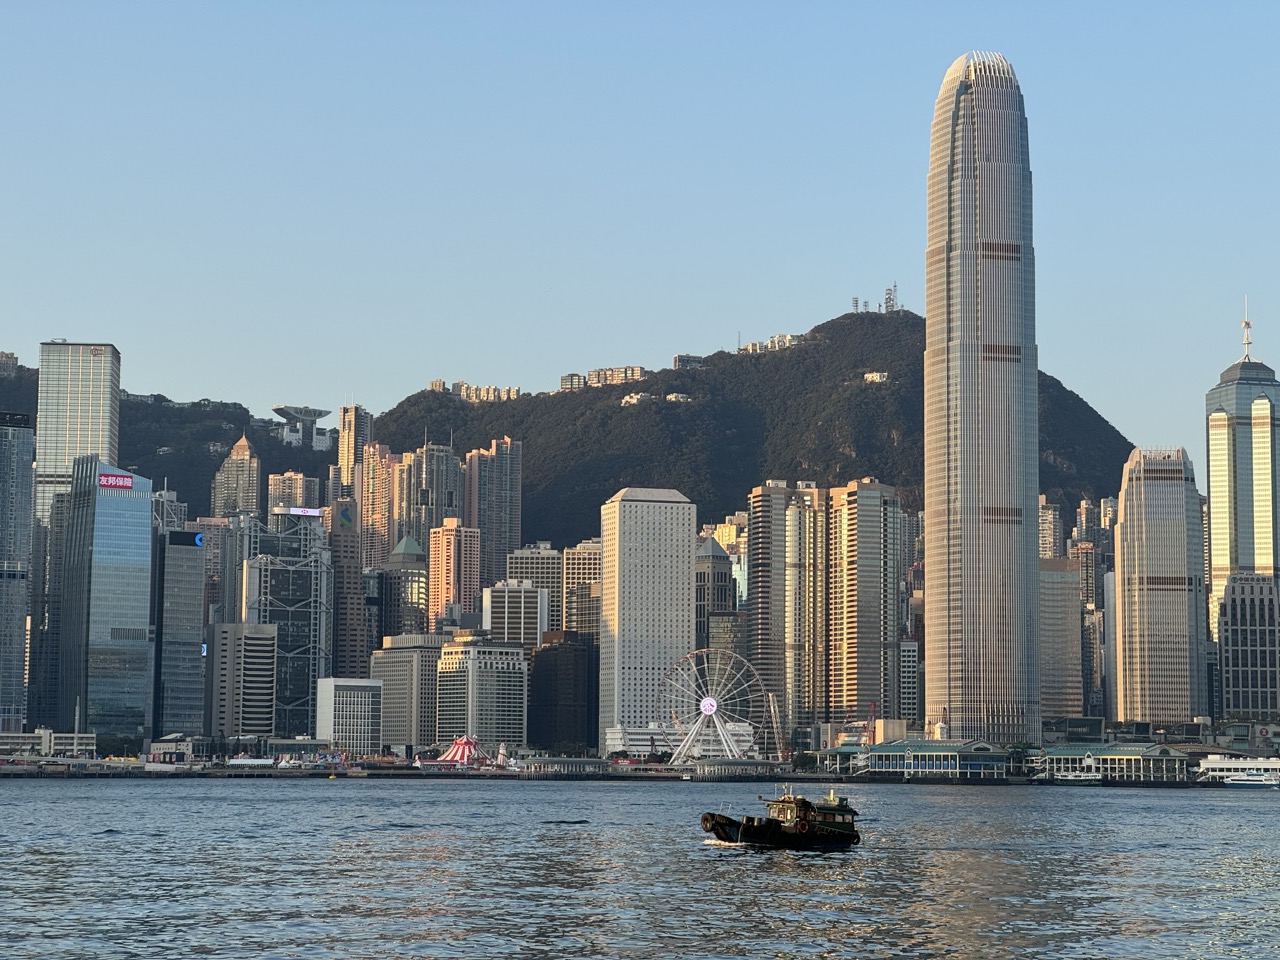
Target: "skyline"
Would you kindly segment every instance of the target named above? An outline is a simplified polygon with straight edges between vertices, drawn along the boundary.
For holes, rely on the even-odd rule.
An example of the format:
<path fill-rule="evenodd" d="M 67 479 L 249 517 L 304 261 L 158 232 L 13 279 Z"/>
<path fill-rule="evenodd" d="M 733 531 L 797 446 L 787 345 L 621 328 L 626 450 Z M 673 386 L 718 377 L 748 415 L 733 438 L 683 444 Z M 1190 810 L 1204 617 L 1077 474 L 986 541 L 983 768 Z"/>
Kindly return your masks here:
<path fill-rule="evenodd" d="M 1014 62 L 1033 108 L 1029 117 L 1036 188 L 1040 364 L 1142 447 L 1186 446 L 1204 476 L 1202 395 L 1239 354 L 1239 324 L 1248 293 L 1258 358 L 1280 363 L 1276 292 L 1263 231 L 1275 212 L 1264 136 L 1251 119 L 1267 115 L 1266 40 L 1280 15 L 1260 3 L 1213 11 L 1180 3 L 1154 24 L 1143 10 L 1053 15 L 990 4 L 980 17 L 932 4 L 928 16 L 821 4 L 784 18 L 762 4 L 637 11 L 566 3 L 547 10 L 311 7 L 304 19 L 283 3 L 217 10 L 144 5 L 6 8 L 2 98 L 18 150 L 0 157 L 0 193 L 8 221 L 0 278 L 10 331 L 0 346 L 34 367 L 41 339 L 109 341 L 120 347 L 125 390 L 243 402 L 260 417 L 275 403 L 306 403 L 334 410 L 352 400 L 379 414 L 436 378 L 553 390 L 561 373 L 626 363 L 666 367 L 673 352 L 707 353 L 782 332 L 801 333 L 897 283 L 902 305 L 922 314 L 928 105 L 946 64 L 966 49 L 999 49 Z M 1179 82 L 1168 61 L 1184 49 L 1195 81 Z M 187 349 L 192 331 L 221 333 Z M 366 343 L 371 324 L 385 327 L 376 345 Z M 273 362 L 267 377 L 249 353 Z"/>

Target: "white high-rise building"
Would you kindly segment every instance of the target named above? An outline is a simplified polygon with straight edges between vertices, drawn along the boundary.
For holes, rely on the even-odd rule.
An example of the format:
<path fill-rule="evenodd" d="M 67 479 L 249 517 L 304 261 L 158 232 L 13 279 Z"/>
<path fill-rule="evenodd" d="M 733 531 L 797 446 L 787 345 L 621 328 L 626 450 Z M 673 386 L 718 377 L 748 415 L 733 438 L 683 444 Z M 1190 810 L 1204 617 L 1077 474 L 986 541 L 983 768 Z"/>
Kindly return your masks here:
<path fill-rule="evenodd" d="M 1040 741 L 1038 587 L 1038 398 L 1032 230 L 1032 184 L 1023 98 L 1012 67 L 1002 55 L 976 52 L 957 57 L 944 76 L 934 111 L 928 179 L 928 235 L 926 253 L 926 346 L 924 358 L 926 727 L 938 735 L 1007 743 Z"/>
<path fill-rule="evenodd" d="M 602 575 L 602 607 L 600 625 L 600 747 L 603 756 L 610 730 L 641 728 L 658 719 L 653 714 L 661 680 L 676 660 L 694 650 L 695 626 L 694 561 L 696 545 L 696 506 L 675 489 L 633 488 L 622 489 L 601 507 Z"/>
<path fill-rule="evenodd" d="M 1207 712 L 1207 630 L 1200 500 L 1190 460 L 1182 448 L 1169 450 L 1133 450 L 1124 468 L 1115 533 L 1115 565 L 1114 640 L 1111 651 L 1113 667 L 1109 681 L 1114 718 L 1117 722 L 1146 721 L 1163 724 L 1186 722 Z"/>
<path fill-rule="evenodd" d="M 463 735 L 475 737 L 483 747 L 492 750 L 504 743 L 510 748 L 523 747 L 527 741 L 528 663 L 524 649 L 519 644 L 495 642 L 482 632 L 459 631 L 454 640 L 442 645 L 437 665 L 437 738 L 445 743 Z"/>
<path fill-rule="evenodd" d="M 320 678 L 317 682 L 316 738 L 329 742 L 333 750 L 354 757 L 373 755 L 381 752 L 382 740 L 382 679 Z"/>

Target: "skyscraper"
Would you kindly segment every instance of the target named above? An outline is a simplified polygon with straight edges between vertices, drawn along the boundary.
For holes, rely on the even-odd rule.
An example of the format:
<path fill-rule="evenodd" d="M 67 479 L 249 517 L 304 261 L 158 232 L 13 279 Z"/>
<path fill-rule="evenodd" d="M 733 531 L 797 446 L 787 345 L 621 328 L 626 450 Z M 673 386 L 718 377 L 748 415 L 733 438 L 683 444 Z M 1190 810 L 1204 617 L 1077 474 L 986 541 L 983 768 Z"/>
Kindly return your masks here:
<path fill-rule="evenodd" d="M 820 665 L 829 671 L 827 696 L 831 715 L 817 718 L 823 722 L 860 719 L 878 704 L 880 716 L 896 719 L 902 717 L 899 638 L 902 627 L 902 605 L 900 601 L 902 510 L 896 489 L 869 478 L 830 490 L 830 593 L 829 664 Z"/>
<path fill-rule="evenodd" d="M 926 725 L 944 724 L 949 736 L 1007 743 L 1040 740 L 1038 642 L 1038 439 L 1031 175 L 1023 97 L 1010 64 L 999 54 L 974 52 L 958 57 L 946 71 L 935 106 L 928 177 L 928 234 L 926 254 L 925 443 L 925 513 Z"/>
<path fill-rule="evenodd" d="M 1108 682 L 1115 695 L 1109 698 L 1117 722 L 1184 723 L 1207 712 L 1207 637 L 1201 509 L 1191 464 L 1184 450 L 1134 450 L 1124 467 L 1115 532 L 1115 584 L 1113 666 Z"/>
<path fill-rule="evenodd" d="M 520 441 L 505 437 L 500 441 L 495 439 L 488 450 L 476 449 L 467 454 L 465 465 L 464 519 L 466 526 L 480 530 L 480 586 L 486 586 L 505 578 L 506 557 L 521 546 L 521 504 L 522 446 Z"/>
<path fill-rule="evenodd" d="M 340 416 L 338 446 L 338 475 L 339 489 L 331 492 L 332 498 L 344 497 L 360 500 L 360 492 L 357 488 L 359 468 L 364 458 L 364 448 L 372 439 L 372 416 L 362 405 L 340 406 Z"/>
<path fill-rule="evenodd" d="M 206 558 L 203 534 L 177 519 L 187 506 L 172 499 L 172 493 L 164 492 L 153 497 L 152 596 L 152 614 L 154 669 L 152 736 L 159 737 L 174 733 L 196 736 L 204 733 L 206 617 Z"/>
<path fill-rule="evenodd" d="M 1275 576 L 1280 562 L 1280 433 L 1277 408 L 1280 403 L 1280 384 L 1273 369 L 1249 355 L 1248 320 L 1245 321 L 1244 355 L 1221 373 L 1220 381 L 1206 395 L 1208 470 L 1208 511 L 1210 570 L 1210 628 L 1215 631 L 1226 579 L 1233 574 Z"/>
<path fill-rule="evenodd" d="M 59 716 L 61 730 L 73 730 L 78 710 L 81 730 L 133 739 L 150 735 L 153 703 L 153 647 L 150 634 L 151 618 L 152 513 L 150 481 L 110 466 L 91 455 L 75 459 L 66 534 L 66 562 L 60 651 Z"/>
<path fill-rule="evenodd" d="M 235 518 L 223 549 L 224 576 L 223 623 L 275 626 L 274 736 L 290 737 L 315 735 L 316 680 L 331 675 L 333 631 L 333 557 L 321 519 L 300 508 L 278 508 L 270 530 L 254 518 Z"/>
<path fill-rule="evenodd" d="M 446 606 L 456 605 L 460 613 L 475 613 L 480 599 L 479 565 L 480 561 L 480 533 L 473 528 L 463 527 L 457 518 L 445 518 L 443 525 L 430 530 L 428 572 L 428 620 L 433 630 L 436 619 L 446 614 Z"/>
<path fill-rule="evenodd" d="M 217 471 L 211 485 L 211 514 L 216 517 L 227 517 L 243 512 L 259 516 L 262 483 L 260 462 L 247 439 L 247 435 L 242 435 Z"/>
<path fill-rule="evenodd" d="M 825 604 L 827 542 L 826 521 L 826 492 L 810 481 L 769 480 L 749 493 L 748 551 L 747 640 L 749 657 L 767 692 L 775 698 L 783 726 L 782 735 L 786 739 L 798 725 L 812 723 L 814 703 L 806 702 L 805 662 L 814 663 L 813 650 L 825 650 L 826 609 Z"/>
<path fill-rule="evenodd" d="M 328 512 L 327 520 L 333 568 L 333 615 L 334 629 L 333 652 L 333 676 L 341 678 L 368 678 L 369 657 L 376 643 L 369 638 L 365 616 L 365 597 L 362 574 L 360 527 L 358 523 L 358 503 L 346 496 L 336 499 Z"/>
<path fill-rule="evenodd" d="M 627 727 L 641 728 L 658 719 L 653 714 L 661 680 L 676 660 L 694 649 L 695 629 L 694 577 L 693 570 L 696 541 L 696 507 L 676 489 L 623 488 L 601 507 L 602 605 L 600 624 L 600 720 L 601 754 L 625 747 Z"/>
<path fill-rule="evenodd" d="M 77 457 L 94 454 L 106 465 L 116 464 L 118 447 L 120 386 L 120 354 L 112 344 L 69 343 L 60 339 L 41 343 L 37 409 L 35 487 L 35 514 L 37 521 L 47 521 L 55 493 L 70 492 L 73 462 Z"/>
<path fill-rule="evenodd" d="M 74 460 L 79 456 L 94 455 L 104 464 L 115 465 L 118 451 L 120 380 L 120 354 L 113 345 L 52 340 L 41 344 L 37 407 L 33 547 L 31 605 L 32 629 L 27 726 L 59 722 L 60 656 L 65 532 Z"/>
<path fill-rule="evenodd" d="M 28 594 L 31 587 L 33 468 L 34 435 L 27 414 L 0 412 L 0 733 L 22 733 L 26 712 L 26 678 Z"/>

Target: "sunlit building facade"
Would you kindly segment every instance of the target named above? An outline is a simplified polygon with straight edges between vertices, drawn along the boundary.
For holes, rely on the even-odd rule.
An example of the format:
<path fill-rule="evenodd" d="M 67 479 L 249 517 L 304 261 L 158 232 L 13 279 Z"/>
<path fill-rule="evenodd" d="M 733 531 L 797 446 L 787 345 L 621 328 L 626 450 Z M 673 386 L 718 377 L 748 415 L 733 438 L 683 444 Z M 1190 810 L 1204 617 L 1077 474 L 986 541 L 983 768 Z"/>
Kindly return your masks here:
<path fill-rule="evenodd" d="M 1040 741 L 1038 589 L 1038 400 L 1031 175 L 1023 98 L 1011 64 L 1000 54 L 972 53 L 956 58 L 944 76 L 934 110 L 928 178 L 928 235 L 926 253 L 926 345 L 924 359 L 926 728 L 936 735 L 1005 743 Z"/>
<path fill-rule="evenodd" d="M 829 695 L 832 709 L 824 722 L 864 718 L 877 704 L 879 716 L 887 719 L 903 717 L 899 639 L 903 628 L 900 596 L 902 517 L 901 502 L 894 488 L 867 478 L 830 490 Z"/>
<path fill-rule="evenodd" d="M 1112 669 L 1108 684 L 1115 694 L 1110 698 L 1116 722 L 1145 721 L 1162 724 L 1187 722 L 1206 713 L 1209 706 L 1206 609 L 1201 510 L 1192 467 L 1184 449 L 1133 450 L 1124 468 L 1115 533 L 1115 568 L 1114 641 L 1111 647 Z"/>
<path fill-rule="evenodd" d="M 1206 393 L 1208 472 L 1209 595 L 1211 628 L 1215 631 L 1226 580 L 1234 574 L 1276 576 L 1280 545 L 1280 433 L 1277 406 L 1280 401 L 1280 384 L 1273 369 L 1249 356 L 1247 338 L 1244 356 L 1222 372 L 1219 383 Z"/>
<path fill-rule="evenodd" d="M 656 719 L 653 714 L 662 678 L 676 660 L 695 649 L 694 559 L 696 543 L 696 506 L 675 489 L 633 488 L 621 490 L 601 506 L 602 554 L 602 597 L 599 640 L 600 686 L 599 692 L 601 755 L 611 729 L 643 728 Z"/>

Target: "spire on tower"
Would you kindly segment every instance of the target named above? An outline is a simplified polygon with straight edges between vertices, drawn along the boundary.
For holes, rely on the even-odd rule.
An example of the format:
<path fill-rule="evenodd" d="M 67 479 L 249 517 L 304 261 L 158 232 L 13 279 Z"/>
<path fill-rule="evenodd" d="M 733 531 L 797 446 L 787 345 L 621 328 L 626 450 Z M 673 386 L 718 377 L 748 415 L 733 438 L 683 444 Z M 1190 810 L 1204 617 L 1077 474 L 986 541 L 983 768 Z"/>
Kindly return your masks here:
<path fill-rule="evenodd" d="M 1245 295 L 1244 308 L 1244 318 L 1241 324 L 1243 332 L 1243 340 L 1244 354 L 1241 360 L 1246 361 L 1251 360 L 1249 349 L 1251 342 L 1250 332 L 1251 326 L 1248 316 L 1248 308 L 1247 295 Z"/>

